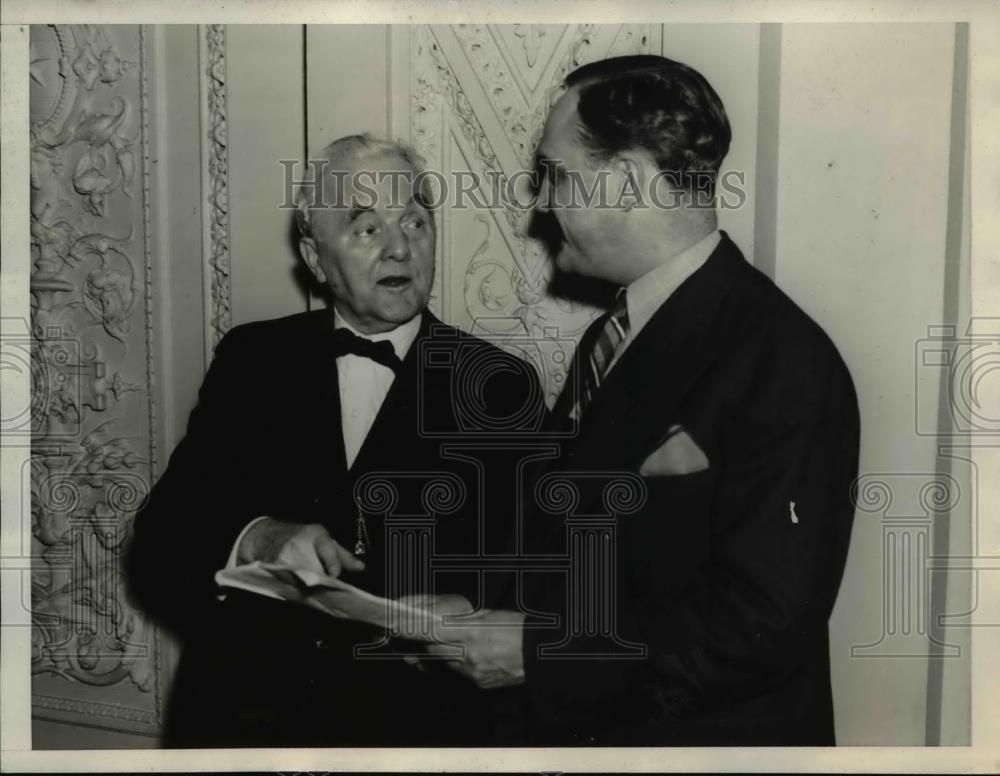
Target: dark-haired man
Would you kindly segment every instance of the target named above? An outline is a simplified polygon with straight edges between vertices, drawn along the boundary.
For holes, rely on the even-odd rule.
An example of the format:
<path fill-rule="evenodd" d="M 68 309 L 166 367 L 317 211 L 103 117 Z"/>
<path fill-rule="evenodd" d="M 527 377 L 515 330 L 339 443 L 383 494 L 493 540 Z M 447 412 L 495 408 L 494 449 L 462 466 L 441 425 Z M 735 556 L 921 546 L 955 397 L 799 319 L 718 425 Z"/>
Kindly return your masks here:
<path fill-rule="evenodd" d="M 834 741 L 827 626 L 843 571 L 853 515 L 851 488 L 858 469 L 859 418 L 852 380 L 831 340 L 771 280 L 748 264 L 704 201 L 730 144 L 730 128 L 721 100 L 702 75 L 685 65 L 654 55 L 596 61 L 569 75 L 566 92 L 551 109 L 537 153 L 544 172 L 537 213 L 560 236 L 553 257 L 559 268 L 609 282 L 620 289 L 614 304 L 582 337 L 556 416 L 577 418 L 579 430 L 551 471 L 576 487 L 575 517 L 611 515 L 615 525 L 584 563 L 571 570 L 527 573 L 520 611 L 494 614 L 495 626 L 451 634 L 468 648 L 455 668 L 483 686 L 523 685 L 529 726 L 520 743 L 605 745 L 832 745 Z M 536 510 L 527 525 L 532 553 L 567 556 L 564 503 Z M 637 505 L 618 511 L 597 485 L 618 472 L 635 484 Z M 581 188 L 592 193 L 603 177 L 611 197 L 582 202 Z"/>
<path fill-rule="evenodd" d="M 309 269 L 332 298 L 332 308 L 234 327 L 219 344 L 185 436 L 135 522 L 135 537 L 128 556 L 133 593 L 142 607 L 181 635 L 185 647 L 170 703 L 165 741 L 167 746 L 412 746 L 485 744 L 492 739 L 482 695 L 464 679 L 433 664 L 419 671 L 398 657 L 414 645 L 375 649 L 383 634 L 366 626 L 253 594 L 233 591 L 216 601 L 215 573 L 227 565 L 263 561 L 339 576 L 377 595 L 458 593 L 480 607 L 482 587 L 476 574 L 431 574 L 424 555 L 408 555 L 418 545 L 441 554 L 474 553 L 505 528 L 483 526 L 489 507 L 481 508 L 477 468 L 453 453 L 464 444 L 476 444 L 478 432 L 459 417 L 469 387 L 457 381 L 466 367 L 476 375 L 475 408 L 480 417 L 540 420 L 545 411 L 536 373 L 522 361 L 440 322 L 426 309 L 434 276 L 435 222 L 417 186 L 417 161 L 407 148 L 368 136 L 348 136 L 327 146 L 325 174 L 342 176 L 343 198 L 325 197 L 299 210 L 300 247 Z M 385 499 L 384 508 L 364 507 L 358 498 L 359 483 L 372 476 Z M 389 522 L 401 513 L 403 533 L 390 533 Z"/>

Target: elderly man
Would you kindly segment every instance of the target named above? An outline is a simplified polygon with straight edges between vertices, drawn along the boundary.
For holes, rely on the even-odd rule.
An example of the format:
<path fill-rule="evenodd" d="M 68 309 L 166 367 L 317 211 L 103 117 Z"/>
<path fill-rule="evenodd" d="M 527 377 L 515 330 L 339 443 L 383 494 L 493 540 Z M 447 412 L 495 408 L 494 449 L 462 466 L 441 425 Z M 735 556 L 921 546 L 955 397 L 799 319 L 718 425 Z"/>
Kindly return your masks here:
<path fill-rule="evenodd" d="M 323 195 L 299 210 L 300 248 L 308 268 L 333 299 L 331 308 L 235 327 L 218 346 L 184 438 L 136 521 L 128 568 L 137 602 L 180 634 L 185 646 L 170 704 L 165 743 L 171 746 L 465 745 L 490 742 L 491 730 L 477 689 L 465 679 L 436 665 L 413 667 L 397 656 L 408 649 L 355 649 L 378 644 L 382 634 L 352 621 L 335 619 L 303 607 L 235 590 L 218 597 L 213 576 L 221 568 L 261 560 L 338 576 L 376 595 L 456 593 L 481 608 L 483 584 L 477 573 L 430 574 L 424 554 L 419 569 L 387 543 L 387 521 L 398 515 L 436 519 L 432 552 L 455 555 L 477 552 L 485 536 L 501 536 L 506 530 L 485 528 L 475 466 L 446 452 L 444 443 L 476 443 L 478 428 L 460 413 L 469 398 L 459 378 L 467 365 L 476 375 L 475 416 L 541 422 L 545 410 L 536 374 L 526 363 L 438 321 L 426 308 L 434 277 L 435 221 L 418 183 L 418 167 L 407 149 L 367 136 L 350 136 L 326 147 Z M 357 503 L 357 482 L 368 474 L 379 477 L 393 493 L 383 515 L 369 514 Z M 424 490 L 438 477 L 452 484 L 452 501 L 436 516 Z"/>
<path fill-rule="evenodd" d="M 553 413 L 580 426 L 549 475 L 578 489 L 573 515 L 605 515 L 616 522 L 602 545 L 611 562 L 596 551 L 571 569 L 525 575 L 525 594 L 517 607 L 480 616 L 476 628 L 452 629 L 448 639 L 466 645 L 465 657 L 451 665 L 484 687 L 522 686 L 528 726 L 516 743 L 674 745 L 832 745 L 834 741 L 827 626 L 845 563 L 853 512 L 851 488 L 858 466 L 859 420 L 853 381 L 826 334 L 764 275 L 752 267 L 717 223 L 712 187 L 730 142 L 730 126 L 719 97 L 699 72 L 657 55 L 610 59 L 584 66 L 567 77 L 567 91 L 551 109 L 538 150 L 542 180 L 537 215 L 557 236 L 553 258 L 560 269 L 608 282 L 620 290 L 611 309 L 596 320 L 580 341 L 566 392 Z M 560 504 L 540 504 L 527 525 L 531 553 L 566 557 L 566 499 Z M 616 472 L 634 485 L 634 499 L 618 511 L 598 486 Z"/>

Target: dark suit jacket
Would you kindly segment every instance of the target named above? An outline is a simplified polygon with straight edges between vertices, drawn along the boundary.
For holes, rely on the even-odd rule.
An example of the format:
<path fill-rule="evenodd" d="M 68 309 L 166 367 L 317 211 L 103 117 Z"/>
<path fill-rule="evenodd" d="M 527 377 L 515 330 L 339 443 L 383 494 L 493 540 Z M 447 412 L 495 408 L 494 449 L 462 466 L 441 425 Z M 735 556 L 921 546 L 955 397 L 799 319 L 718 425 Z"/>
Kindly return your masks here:
<path fill-rule="evenodd" d="M 859 422 L 856 398 L 849 372 L 826 334 L 764 275 L 748 264 L 726 234 L 713 254 L 656 312 L 607 376 L 576 437 L 553 469 L 575 480 L 580 497 L 574 514 L 607 514 L 600 488 L 615 471 L 634 475 L 675 424 L 683 427 L 711 462 L 706 470 L 681 476 L 643 476 L 645 502 L 637 512 L 615 518 L 615 644 L 605 653 L 622 656 L 630 643 L 645 647 L 644 659 L 587 658 L 599 640 L 573 630 L 563 574 L 527 574 L 525 602 L 534 612 L 558 614 L 559 627 L 545 626 L 540 615 L 525 632 L 526 689 L 534 728 L 528 742 L 554 744 L 719 745 L 830 745 L 834 742 L 827 627 L 845 563 L 854 508 L 851 493 L 858 466 Z M 566 554 L 565 515 L 539 510 L 529 525 L 535 553 Z M 556 655 L 540 656 L 539 647 L 563 642 Z"/>
<path fill-rule="evenodd" d="M 545 411 L 536 373 L 525 363 L 424 313 L 421 328 L 351 469 L 347 471 L 341 426 L 336 362 L 329 345 L 333 314 L 324 310 L 236 327 L 219 344 L 185 436 L 135 522 L 135 536 L 127 557 L 133 594 L 139 605 L 180 634 L 185 644 L 170 706 L 165 742 L 171 746 L 366 745 L 466 745 L 490 742 L 491 730 L 483 695 L 459 675 L 438 665 L 425 674 L 397 659 L 355 659 L 354 646 L 379 640 L 370 629 L 295 606 L 236 591 L 218 603 L 213 574 L 224 566 L 238 533 L 257 515 L 323 524 L 343 547 L 354 548 L 357 507 L 352 496 L 359 477 L 384 472 L 399 493 L 392 515 L 427 514 L 425 485 L 442 472 L 466 491 L 459 508 L 436 518 L 433 553 L 474 553 L 508 532 L 489 523 L 511 517 L 479 508 L 480 474 L 470 462 L 445 456 L 445 443 L 474 444 L 490 418 L 518 416 L 523 424 L 540 423 Z M 409 575 L 395 593 L 457 592 L 479 605 L 487 602 L 474 572 Z M 347 580 L 378 595 L 386 593 L 387 555 L 383 519 L 370 513 L 366 518 L 371 544 L 364 572 L 346 575 Z M 467 390 L 468 371 L 477 375 L 476 391 Z"/>

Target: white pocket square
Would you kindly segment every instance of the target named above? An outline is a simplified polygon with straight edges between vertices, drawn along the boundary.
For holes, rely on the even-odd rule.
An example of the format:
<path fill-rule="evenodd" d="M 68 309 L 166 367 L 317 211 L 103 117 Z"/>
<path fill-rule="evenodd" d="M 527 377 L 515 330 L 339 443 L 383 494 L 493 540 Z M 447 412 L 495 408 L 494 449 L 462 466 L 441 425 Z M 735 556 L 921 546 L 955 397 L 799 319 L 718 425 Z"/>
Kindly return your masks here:
<path fill-rule="evenodd" d="M 709 469 L 709 461 L 704 452 L 683 428 L 676 426 L 671 428 L 667 439 L 644 460 L 638 473 L 643 476 L 668 476 L 689 474 Z"/>

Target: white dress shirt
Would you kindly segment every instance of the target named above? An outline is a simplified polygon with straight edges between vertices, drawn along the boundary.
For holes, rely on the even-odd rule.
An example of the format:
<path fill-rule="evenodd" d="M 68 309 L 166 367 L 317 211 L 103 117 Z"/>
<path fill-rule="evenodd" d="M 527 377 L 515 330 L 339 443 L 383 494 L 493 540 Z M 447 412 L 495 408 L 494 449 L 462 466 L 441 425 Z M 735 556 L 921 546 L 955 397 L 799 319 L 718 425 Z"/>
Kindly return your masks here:
<path fill-rule="evenodd" d="M 721 240 L 721 233 L 716 229 L 688 248 L 644 274 L 626 287 L 626 303 L 629 325 L 628 335 L 616 351 L 608 367 L 609 372 L 654 314 L 683 283 L 690 276 L 704 265 Z"/>
<path fill-rule="evenodd" d="M 361 447 L 370 430 L 395 377 L 395 373 L 391 368 L 365 357 L 352 354 L 347 354 L 336 358 L 337 364 L 342 427 L 348 469 L 352 466 Z M 420 315 L 390 331 L 373 335 L 365 335 L 355 329 L 335 311 L 335 327 L 347 329 L 356 335 L 376 342 L 386 340 L 390 341 L 397 356 L 403 360 L 417 336 L 421 322 Z"/>
<path fill-rule="evenodd" d="M 347 354 L 336 358 L 341 410 L 342 431 L 348 469 L 352 466 L 370 430 L 395 378 L 395 372 L 390 368 L 363 356 Z M 334 309 L 335 328 L 345 328 L 356 335 L 376 342 L 386 340 L 390 341 L 397 356 L 403 361 L 420 331 L 421 314 L 390 331 L 372 335 L 363 334 L 353 327 Z M 225 568 L 234 568 L 237 564 L 237 549 L 249 529 L 257 522 L 268 516 L 260 516 L 249 522 L 240 533 L 233 546 Z"/>

